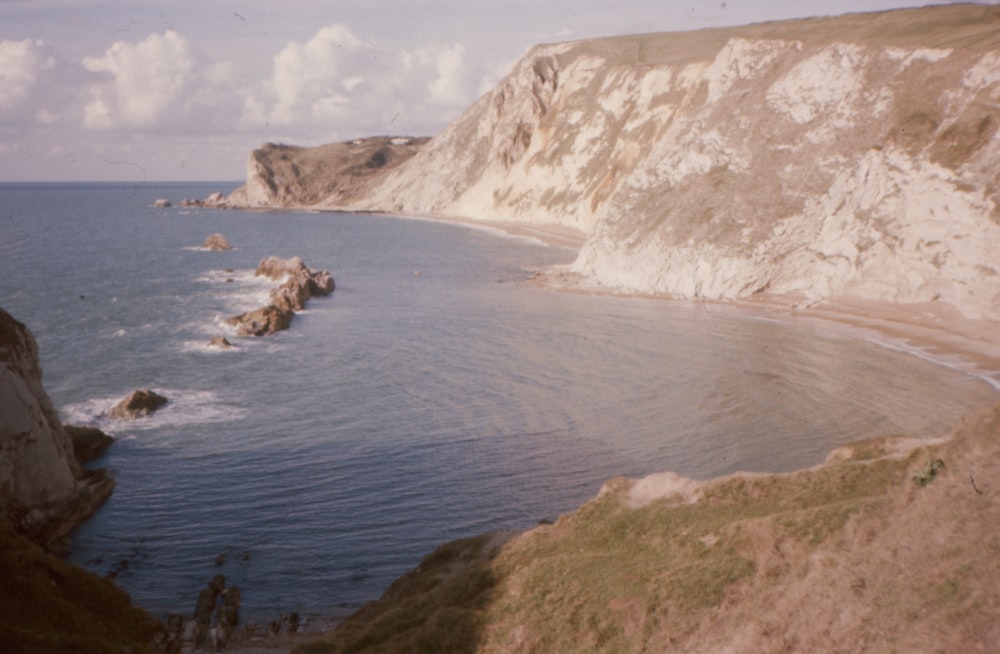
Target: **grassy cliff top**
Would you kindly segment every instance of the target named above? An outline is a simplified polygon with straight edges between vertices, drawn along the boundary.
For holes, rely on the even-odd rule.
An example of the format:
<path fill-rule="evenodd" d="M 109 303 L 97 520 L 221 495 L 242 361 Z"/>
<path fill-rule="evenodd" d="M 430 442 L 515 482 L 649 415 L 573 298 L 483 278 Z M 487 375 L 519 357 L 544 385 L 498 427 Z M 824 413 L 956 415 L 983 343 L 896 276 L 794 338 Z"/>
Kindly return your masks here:
<path fill-rule="evenodd" d="M 1000 637 L 995 618 L 1000 605 L 1000 406 L 960 425 L 949 441 L 915 448 L 911 439 L 892 437 L 868 440 L 836 450 L 823 466 L 785 475 L 738 475 L 696 484 L 685 491 L 636 500 L 636 482 L 622 479 L 609 482 L 600 496 L 573 513 L 514 537 L 490 534 L 446 544 L 427 556 L 416 569 L 395 582 L 380 600 L 362 609 L 321 641 L 296 649 L 301 654 L 357 652 L 669 651 L 892 651 L 987 651 Z"/>
<path fill-rule="evenodd" d="M 574 43 L 574 52 L 597 55 L 617 63 L 632 63 L 656 65 L 685 63 L 710 60 L 731 38 L 791 40 L 820 44 L 839 42 L 898 47 L 995 49 L 1000 46 L 1000 7 L 974 4 L 959 4 L 867 13 L 855 13 L 832 17 L 817 17 L 693 31 L 652 33 L 587 40 Z"/>

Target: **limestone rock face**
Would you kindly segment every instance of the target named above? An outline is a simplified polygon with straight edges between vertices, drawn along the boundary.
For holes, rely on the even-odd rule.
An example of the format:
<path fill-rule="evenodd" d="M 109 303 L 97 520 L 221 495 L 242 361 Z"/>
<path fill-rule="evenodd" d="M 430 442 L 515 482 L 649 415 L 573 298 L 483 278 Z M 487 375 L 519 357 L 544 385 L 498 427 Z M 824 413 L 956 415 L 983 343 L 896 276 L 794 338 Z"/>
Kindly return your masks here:
<path fill-rule="evenodd" d="M 735 299 L 760 294 L 795 295 L 814 301 L 843 296 L 898 303 L 945 302 L 971 318 L 1000 319 L 1000 181 L 1000 34 L 995 6 L 963 4 L 767 23 L 683 33 L 645 34 L 540 46 L 531 50 L 500 83 L 411 157 L 353 194 L 304 195 L 258 155 L 247 186 L 262 185 L 254 201 L 277 206 L 296 202 L 328 208 L 566 225 L 588 235 L 572 269 L 592 285 L 624 292 L 663 294 L 681 298 Z M 304 153 L 287 149 L 278 154 L 290 168 Z M 307 156 L 322 157 L 319 147 Z"/>
<path fill-rule="evenodd" d="M 74 456 L 73 446 L 43 386 L 36 341 L 27 328 L 0 308 L 0 453 L 0 517 L 33 540 L 43 544 L 52 544 L 91 514 L 111 493 L 114 483 L 104 470 L 88 471 L 82 469 Z"/>
<path fill-rule="evenodd" d="M 224 251 L 230 249 L 230 245 L 224 236 L 218 233 L 214 233 L 207 237 L 203 245 L 204 248 L 214 251 Z"/>
<path fill-rule="evenodd" d="M 108 412 L 108 417 L 123 420 L 133 420 L 147 416 L 159 409 L 168 402 L 167 398 L 152 391 L 144 388 L 132 392 Z"/>
<path fill-rule="evenodd" d="M 541 46 L 531 51 L 499 85 L 396 171 L 367 200 L 367 209 L 566 224 L 590 234 L 572 269 L 596 285 L 628 292 L 658 293 L 685 298 L 740 298 L 759 293 L 796 294 L 817 300 L 841 295 L 902 303 L 944 301 L 971 317 L 1000 318 L 1000 188 L 995 173 L 1000 166 L 1000 40 L 995 7 L 962 5 L 789 21 L 686 33 L 650 34 Z"/>

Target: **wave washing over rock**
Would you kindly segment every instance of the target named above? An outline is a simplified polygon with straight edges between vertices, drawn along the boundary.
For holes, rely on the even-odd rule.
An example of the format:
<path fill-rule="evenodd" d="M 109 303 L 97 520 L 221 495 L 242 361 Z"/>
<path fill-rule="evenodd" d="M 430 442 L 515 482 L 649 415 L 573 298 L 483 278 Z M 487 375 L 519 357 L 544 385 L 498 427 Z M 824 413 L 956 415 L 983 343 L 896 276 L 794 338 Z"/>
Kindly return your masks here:
<path fill-rule="evenodd" d="M 283 260 L 272 255 L 261 260 L 254 274 L 283 282 L 271 292 L 271 303 L 263 307 L 230 318 L 225 322 L 236 327 L 238 334 L 246 336 L 261 336 L 271 334 L 288 328 L 295 312 L 303 310 L 307 299 L 314 296 L 326 296 L 332 293 L 335 288 L 335 281 L 327 270 L 314 271 L 306 267 L 299 256 Z"/>
<path fill-rule="evenodd" d="M 763 294 L 795 295 L 814 301 L 841 295 L 902 303 L 941 301 L 956 306 L 966 317 L 999 319 L 1000 198 L 995 172 L 1000 166 L 1000 15 L 995 7 L 960 5 L 782 22 L 687 33 L 652 34 L 540 46 L 532 50 L 498 86 L 405 161 L 347 195 L 333 189 L 349 176 L 320 177 L 304 187 L 301 174 L 289 185 L 253 153 L 246 188 L 233 194 L 251 206 L 291 205 L 567 225 L 588 234 L 572 270 L 597 287 L 686 298 L 731 299 Z M 284 151 L 282 156 L 314 163 L 321 149 Z"/>

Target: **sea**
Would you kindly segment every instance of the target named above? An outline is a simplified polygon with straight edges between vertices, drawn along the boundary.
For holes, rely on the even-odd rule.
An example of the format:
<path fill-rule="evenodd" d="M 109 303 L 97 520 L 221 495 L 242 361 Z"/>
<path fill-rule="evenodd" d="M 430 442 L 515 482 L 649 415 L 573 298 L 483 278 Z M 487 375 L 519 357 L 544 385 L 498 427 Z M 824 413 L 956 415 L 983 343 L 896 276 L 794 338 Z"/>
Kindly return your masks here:
<path fill-rule="evenodd" d="M 288 612 L 335 621 L 376 597 L 440 543 L 493 530 L 522 530 L 574 510 L 611 479 L 669 470 L 698 480 L 740 471 L 781 472 L 819 464 L 836 445 L 883 434 L 941 437 L 959 420 L 996 402 L 998 385 L 952 361 L 936 361 L 918 348 L 846 327 L 720 305 L 559 291 L 532 282 L 535 272 L 571 262 L 576 252 L 484 228 L 388 216 L 292 211 L 213 210 L 178 206 L 181 199 L 231 191 L 237 182 L 207 184 L 0 184 L 0 306 L 27 325 L 39 341 L 45 386 L 65 423 L 98 426 L 117 440 L 91 467 L 108 467 L 116 480 L 115 492 L 95 516 L 73 532 L 69 560 L 114 579 L 142 607 L 157 615 L 192 613 L 200 590 L 218 573 L 241 588 L 243 621 L 266 622 Z M 259 338 L 237 336 L 224 319 L 265 304 L 275 282 L 253 275 L 260 258 L 301 256 L 309 268 L 330 270 L 337 284 L 332 296 L 311 299 L 287 331 Z M 164 408 L 147 418 L 125 423 L 104 417 L 113 405 L 137 388 L 150 388 L 170 399 Z M 233 248 L 219 253 L 200 246 L 211 233 L 222 233 Z M 236 347 L 224 350 L 207 345 L 213 336 L 226 336 Z M 156 209 L 156 198 L 169 198 L 175 206 Z"/>

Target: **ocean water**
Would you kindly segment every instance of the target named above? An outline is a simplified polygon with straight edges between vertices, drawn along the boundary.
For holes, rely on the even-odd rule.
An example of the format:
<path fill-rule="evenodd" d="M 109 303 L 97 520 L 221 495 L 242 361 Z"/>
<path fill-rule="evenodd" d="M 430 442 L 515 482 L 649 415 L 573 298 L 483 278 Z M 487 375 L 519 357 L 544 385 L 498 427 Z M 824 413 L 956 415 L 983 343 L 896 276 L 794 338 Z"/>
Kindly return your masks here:
<path fill-rule="evenodd" d="M 389 583 L 441 542 L 494 529 L 522 529 L 575 509 L 611 477 L 671 470 L 700 479 L 738 471 L 786 471 L 820 462 L 831 448 L 851 440 L 888 433 L 940 436 L 961 417 L 995 402 L 997 392 L 982 380 L 848 331 L 717 306 L 559 292 L 525 283 L 532 270 L 572 261 L 574 252 L 462 226 L 369 215 L 152 208 L 155 198 L 203 197 L 236 184 L 186 185 L 0 184 L 0 305 L 30 327 L 40 344 L 45 386 L 66 422 L 100 426 L 118 440 L 96 464 L 113 470 L 117 490 L 97 514 L 74 533 L 70 559 L 102 574 L 112 574 L 138 604 L 158 614 L 192 612 L 199 590 L 218 572 L 242 589 L 244 619 L 266 621 L 294 609 L 307 616 L 338 617 L 379 596 Z M 309 267 L 330 269 L 338 285 L 332 297 L 312 299 L 288 331 L 260 339 L 235 337 L 222 320 L 265 303 L 272 282 L 252 275 L 259 259 L 271 255 L 303 257 Z M 138 387 L 150 387 L 171 399 L 162 411 L 136 422 L 109 422 L 102 413 Z M 235 249 L 211 253 L 198 247 L 211 232 L 223 232 Z M 225 335 L 239 347 L 224 352 L 206 346 L 212 336 Z"/>

